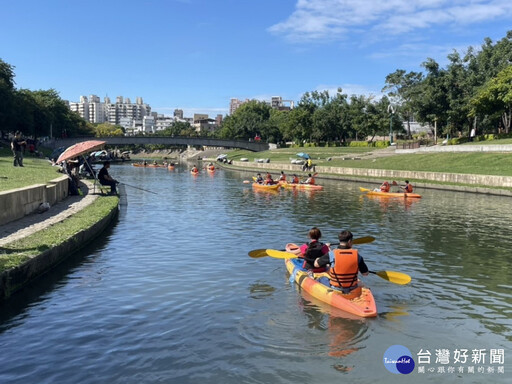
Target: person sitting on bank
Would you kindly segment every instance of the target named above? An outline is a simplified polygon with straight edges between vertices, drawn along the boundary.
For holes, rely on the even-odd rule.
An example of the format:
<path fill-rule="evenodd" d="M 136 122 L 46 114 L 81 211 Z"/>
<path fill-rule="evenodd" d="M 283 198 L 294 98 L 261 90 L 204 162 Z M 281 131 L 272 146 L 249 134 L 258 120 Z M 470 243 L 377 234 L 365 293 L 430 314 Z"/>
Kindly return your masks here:
<path fill-rule="evenodd" d="M 398 187 L 404 191 L 404 193 L 412 193 L 413 191 L 413 187 L 409 182 L 408 180 L 405 180 L 405 185 L 403 186 Z"/>
<path fill-rule="evenodd" d="M 109 174 L 108 170 L 110 167 L 110 162 L 106 161 L 103 166 L 98 173 L 98 179 L 101 185 L 111 186 L 111 190 L 110 194 L 115 195 L 113 194 L 117 194 L 116 186 L 119 182 L 111 177 Z"/>
<path fill-rule="evenodd" d="M 333 252 L 334 258 L 334 262 L 329 271 L 329 278 L 331 286 L 340 290 L 344 293 L 348 293 L 358 288 L 358 272 L 365 276 L 369 274 L 368 268 L 364 261 L 363 257 L 359 254 L 357 250 L 352 249 L 352 244 L 353 234 L 349 231 L 345 230 L 340 232 L 338 236 L 340 243 L 338 247 Z"/>
<path fill-rule="evenodd" d="M 315 179 L 312 175 L 311 172 L 309 175 L 308 173 L 308 178 L 305 180 L 303 184 L 307 184 L 314 185 L 315 183 Z"/>
<path fill-rule="evenodd" d="M 321 231 L 316 227 L 314 227 L 309 230 L 308 237 L 312 240 L 308 243 L 304 244 L 300 247 L 301 254 L 304 259 L 303 268 L 309 271 L 317 273 L 323 272 L 326 270 L 326 266 L 330 263 L 329 252 L 329 246 L 319 241 L 322 235 Z"/>

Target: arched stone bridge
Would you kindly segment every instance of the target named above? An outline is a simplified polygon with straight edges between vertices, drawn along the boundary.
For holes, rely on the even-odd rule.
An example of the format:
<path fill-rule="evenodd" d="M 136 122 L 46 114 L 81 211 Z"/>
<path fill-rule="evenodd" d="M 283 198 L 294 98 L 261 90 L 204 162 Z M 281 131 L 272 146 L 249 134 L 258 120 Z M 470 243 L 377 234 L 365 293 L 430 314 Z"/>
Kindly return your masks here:
<path fill-rule="evenodd" d="M 244 149 L 256 152 L 268 150 L 270 145 L 267 143 L 238 140 L 226 140 L 197 137 L 168 137 L 152 136 L 136 137 L 125 136 L 121 137 L 104 137 L 100 138 L 94 137 L 83 137 L 59 139 L 55 139 L 45 142 L 44 145 L 54 149 L 60 147 L 68 147 L 79 142 L 90 140 L 99 140 L 106 141 L 106 145 L 116 145 L 120 146 L 131 145 L 144 145 L 151 144 L 156 145 L 160 144 L 167 145 L 200 146 L 234 148 Z"/>

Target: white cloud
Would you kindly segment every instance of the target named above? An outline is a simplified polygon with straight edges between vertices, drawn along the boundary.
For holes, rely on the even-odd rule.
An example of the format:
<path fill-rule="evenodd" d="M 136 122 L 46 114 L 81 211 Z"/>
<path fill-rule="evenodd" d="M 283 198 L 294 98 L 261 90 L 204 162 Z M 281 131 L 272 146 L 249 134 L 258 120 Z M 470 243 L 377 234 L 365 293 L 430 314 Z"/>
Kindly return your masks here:
<path fill-rule="evenodd" d="M 512 2 L 508 0 L 298 0 L 295 11 L 285 20 L 270 27 L 269 31 L 274 34 L 282 36 L 290 41 L 299 42 L 318 40 L 342 40 L 351 38 L 355 34 L 365 36 L 370 39 L 380 34 L 398 35 L 438 26 L 453 27 L 466 26 L 476 23 L 493 21 L 499 19 L 506 19 L 512 17 Z"/>

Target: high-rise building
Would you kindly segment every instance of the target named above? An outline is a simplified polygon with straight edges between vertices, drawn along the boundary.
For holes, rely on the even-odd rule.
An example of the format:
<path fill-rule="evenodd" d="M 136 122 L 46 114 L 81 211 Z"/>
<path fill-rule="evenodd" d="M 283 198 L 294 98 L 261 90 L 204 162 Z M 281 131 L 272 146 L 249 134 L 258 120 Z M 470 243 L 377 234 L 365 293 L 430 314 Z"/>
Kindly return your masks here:
<path fill-rule="evenodd" d="M 128 118 L 134 121 L 142 121 L 145 116 L 151 115 L 151 108 L 148 104 L 144 104 L 141 97 L 136 97 L 136 103 L 131 103 L 130 98 L 125 98 L 122 96 L 116 96 L 116 102 L 112 103 L 109 97 L 105 97 L 103 103 L 100 102 L 100 98 L 95 95 L 90 95 L 88 100 L 86 96 L 81 96 L 78 103 L 73 102 L 69 103 L 70 109 L 77 112 L 84 119 L 92 123 L 100 123 L 107 122 L 111 124 L 115 124 L 120 125 L 122 118 Z M 123 123 L 126 124 L 127 119 L 123 119 Z"/>
<path fill-rule="evenodd" d="M 231 98 L 230 102 L 230 106 L 229 113 L 231 116 L 240 106 L 249 101 L 247 98 L 245 101 L 242 101 L 236 98 Z"/>
<path fill-rule="evenodd" d="M 176 117 L 180 119 L 183 119 L 184 117 L 183 110 L 181 109 L 175 109 L 174 111 L 174 115 L 175 119 Z"/>

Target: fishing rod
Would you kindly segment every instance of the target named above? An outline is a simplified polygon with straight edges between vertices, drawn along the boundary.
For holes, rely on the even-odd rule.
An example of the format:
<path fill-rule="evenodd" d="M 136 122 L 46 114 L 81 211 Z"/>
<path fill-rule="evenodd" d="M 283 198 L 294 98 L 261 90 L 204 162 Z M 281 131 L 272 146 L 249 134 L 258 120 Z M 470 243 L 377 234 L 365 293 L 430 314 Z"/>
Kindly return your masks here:
<path fill-rule="evenodd" d="M 158 193 L 148 190 L 138 187 L 122 182 L 121 184 L 125 185 L 126 186 L 140 190 L 151 193 L 155 194 L 159 194 Z"/>

